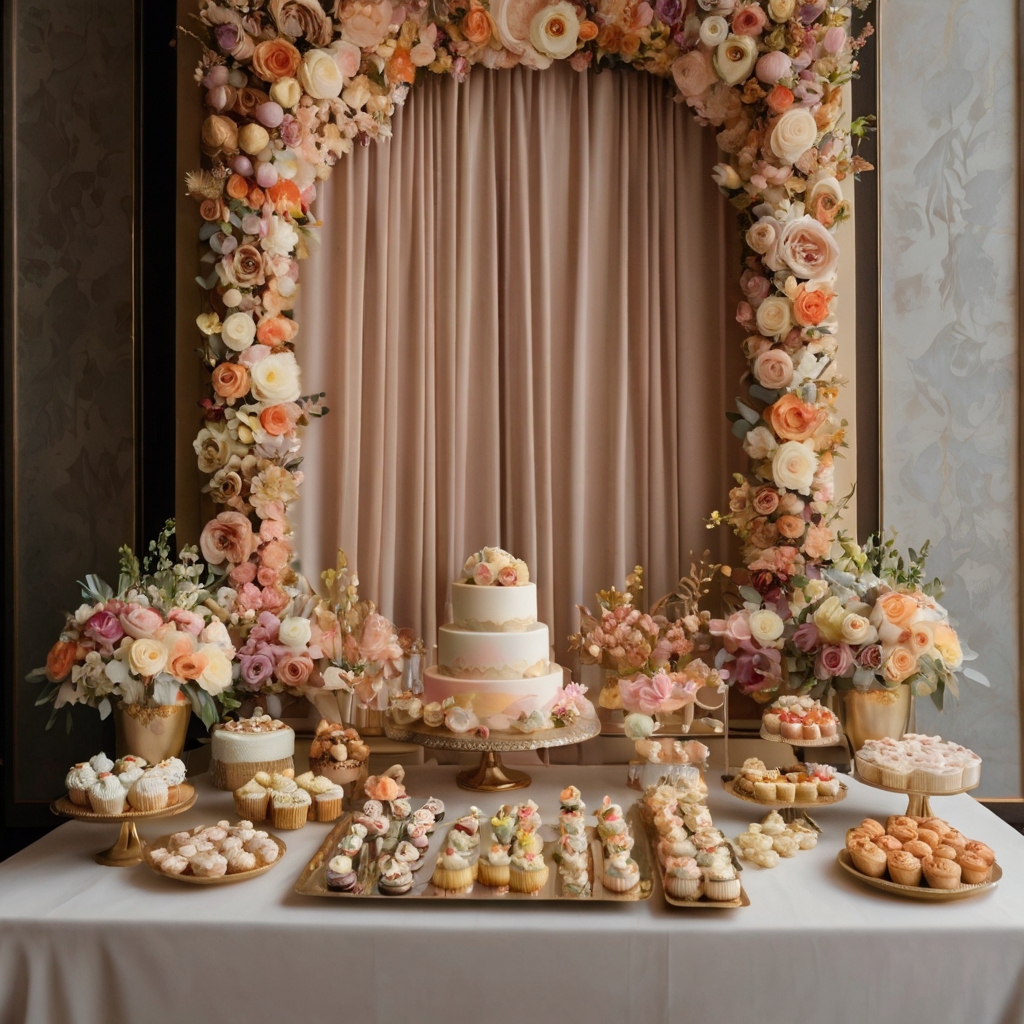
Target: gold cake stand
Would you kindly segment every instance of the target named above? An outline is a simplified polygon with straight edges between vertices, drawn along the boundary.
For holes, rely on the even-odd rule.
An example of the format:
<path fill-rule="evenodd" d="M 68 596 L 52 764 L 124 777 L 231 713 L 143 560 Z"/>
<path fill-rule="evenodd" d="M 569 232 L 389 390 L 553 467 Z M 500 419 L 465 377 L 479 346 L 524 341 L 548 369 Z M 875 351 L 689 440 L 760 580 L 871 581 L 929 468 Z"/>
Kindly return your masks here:
<path fill-rule="evenodd" d="M 429 748 L 460 752 L 479 752 L 482 758 L 476 767 L 459 773 L 456 778 L 457 784 L 464 789 L 481 792 L 499 792 L 523 788 L 531 784 L 531 777 L 525 772 L 506 767 L 501 760 L 501 753 L 532 751 L 575 744 L 596 737 L 601 732 L 601 723 L 596 717 L 578 720 L 573 725 L 530 733 L 512 732 L 491 732 L 487 738 L 468 734 L 455 734 L 444 728 L 427 727 L 421 720 L 407 725 L 397 725 L 389 715 L 385 719 L 385 734 L 392 741 L 414 743 Z"/>
<path fill-rule="evenodd" d="M 924 818 L 935 816 L 929 798 L 951 796 L 969 792 L 978 787 L 980 780 L 972 785 L 965 788 L 959 788 L 952 791 L 934 792 L 904 787 L 900 788 L 891 787 L 878 782 L 867 781 L 864 777 L 855 771 L 853 778 L 866 786 L 888 792 L 904 795 L 908 797 L 908 805 L 905 815 Z"/>

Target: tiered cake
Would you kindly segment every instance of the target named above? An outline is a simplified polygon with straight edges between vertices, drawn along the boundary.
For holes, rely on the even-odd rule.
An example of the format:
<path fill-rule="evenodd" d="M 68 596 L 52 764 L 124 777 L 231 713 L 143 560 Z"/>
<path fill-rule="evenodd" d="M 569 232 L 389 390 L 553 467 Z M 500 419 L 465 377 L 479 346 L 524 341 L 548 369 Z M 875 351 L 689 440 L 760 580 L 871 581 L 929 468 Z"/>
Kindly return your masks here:
<path fill-rule="evenodd" d="M 551 708 L 563 683 L 563 670 L 551 661 L 548 626 L 537 621 L 537 595 L 525 563 L 496 548 L 485 548 L 467 561 L 460 580 L 452 584 L 452 609 L 454 621 L 441 627 L 438 638 L 438 666 L 425 670 L 423 700 L 425 704 L 453 699 L 457 705 L 472 711 L 481 721 L 501 715 L 512 719 Z"/>

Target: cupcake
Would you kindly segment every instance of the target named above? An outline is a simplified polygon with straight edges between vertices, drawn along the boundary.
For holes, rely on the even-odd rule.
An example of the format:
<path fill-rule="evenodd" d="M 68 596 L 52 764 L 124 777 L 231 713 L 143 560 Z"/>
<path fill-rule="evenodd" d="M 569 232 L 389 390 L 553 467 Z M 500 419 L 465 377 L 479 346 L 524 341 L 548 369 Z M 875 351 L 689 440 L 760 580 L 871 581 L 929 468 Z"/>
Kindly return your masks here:
<path fill-rule="evenodd" d="M 308 820 L 312 821 L 319 820 L 334 820 L 332 819 L 320 819 L 317 812 L 318 808 L 317 797 L 336 788 L 336 784 L 324 776 L 316 776 L 311 772 L 307 772 L 295 778 L 296 786 L 309 794 L 311 801 Z M 335 817 L 340 816 L 340 802 L 338 812 Z"/>
<path fill-rule="evenodd" d="M 666 892 L 675 898 L 690 900 L 698 899 L 701 895 L 703 890 L 703 873 L 693 858 L 685 857 L 681 858 L 670 858 L 665 867 L 664 883 Z"/>
<path fill-rule="evenodd" d="M 961 854 L 953 847 L 945 844 L 941 844 L 932 851 L 932 856 L 947 859 L 958 860 Z"/>
<path fill-rule="evenodd" d="M 705 871 L 704 884 L 705 893 L 708 899 L 718 902 L 727 902 L 739 899 L 741 888 L 739 879 L 731 863 Z"/>
<path fill-rule="evenodd" d="M 893 823 L 887 830 L 887 834 L 896 839 L 902 844 L 904 844 L 918 839 L 918 830 L 916 826 L 912 824 L 905 824 Z"/>
<path fill-rule="evenodd" d="M 933 850 L 940 845 L 940 837 L 936 832 L 923 826 L 919 828 L 917 837 L 920 841 L 925 842 Z"/>
<path fill-rule="evenodd" d="M 887 853 L 887 866 L 890 878 L 893 882 L 904 885 L 915 886 L 920 884 L 922 873 L 921 861 L 913 855 L 902 850 L 897 850 Z"/>
<path fill-rule="evenodd" d="M 89 791 L 97 779 L 97 773 L 87 761 L 75 765 L 66 776 L 65 784 L 71 801 L 77 805 L 85 807 L 90 806 Z"/>
<path fill-rule="evenodd" d="M 268 789 L 254 779 L 252 779 L 234 792 L 234 797 L 236 810 L 239 815 L 253 822 L 264 821 L 267 816 L 267 812 L 270 795 Z"/>
<path fill-rule="evenodd" d="M 431 880 L 436 887 L 447 892 L 461 892 L 468 891 L 473 885 L 473 872 L 469 860 L 449 845 L 439 856 Z"/>
<path fill-rule="evenodd" d="M 874 838 L 873 842 L 887 853 L 894 851 L 898 851 L 903 849 L 903 845 L 901 841 L 893 836 L 889 835 Z"/>
<path fill-rule="evenodd" d="M 926 843 L 917 839 L 903 843 L 903 849 L 919 859 L 923 859 L 932 856 L 932 848 Z"/>
<path fill-rule="evenodd" d="M 921 863 L 925 879 L 929 887 L 937 889 L 954 889 L 960 887 L 962 871 L 961 865 L 955 861 L 940 858 L 928 857 L 923 859 Z"/>
<path fill-rule="evenodd" d="M 379 891 L 385 895 L 400 895 L 408 892 L 412 888 L 413 880 L 412 872 L 407 862 L 394 856 L 387 856 L 382 858 L 379 865 L 378 886 Z"/>
<path fill-rule="evenodd" d="M 771 735 L 780 735 L 781 731 L 781 718 L 777 711 L 768 711 L 763 715 L 762 722 L 765 732 Z"/>
<path fill-rule="evenodd" d="M 510 882 L 510 870 L 511 858 L 506 848 L 496 842 L 480 858 L 478 862 L 478 880 L 481 884 L 493 887 L 507 887 Z"/>
<path fill-rule="evenodd" d="M 350 892 L 356 888 L 357 880 L 357 875 L 350 857 L 342 854 L 334 857 L 329 861 L 326 871 L 326 883 L 329 890 L 339 892 Z"/>
<path fill-rule="evenodd" d="M 120 775 L 129 770 L 137 770 L 140 772 L 147 768 L 148 763 L 145 759 L 138 756 L 130 754 L 116 760 L 112 769 L 114 773 Z"/>
<path fill-rule="evenodd" d="M 538 854 L 542 853 L 544 844 L 542 839 L 537 832 L 520 830 L 516 832 L 514 843 L 514 848 L 517 853 L 532 854 Z"/>
<path fill-rule="evenodd" d="M 965 851 L 956 858 L 961 870 L 962 881 L 967 884 L 980 884 L 990 881 L 992 866 L 977 854 L 969 851 Z"/>
<path fill-rule="evenodd" d="M 184 764 L 180 759 L 172 757 L 158 763 L 155 768 L 163 773 L 167 778 L 169 785 L 179 785 L 185 781 L 186 773 L 186 769 Z"/>
<path fill-rule="evenodd" d="M 160 810 L 168 805 L 168 785 L 166 779 L 158 775 L 141 775 L 133 782 L 127 792 L 127 799 L 132 808 L 141 812 Z M 128 773 L 127 771 L 118 777 L 121 782 Z"/>
<path fill-rule="evenodd" d="M 801 741 L 804 737 L 804 728 L 801 720 L 791 721 L 782 720 L 780 724 L 780 732 L 783 738 L 790 741 Z"/>
<path fill-rule="evenodd" d="M 610 835 L 626 831 L 627 825 L 620 805 L 611 803 L 610 797 L 605 796 L 601 806 L 595 813 L 597 820 L 597 828 L 598 836 L 603 840 Z"/>
<path fill-rule="evenodd" d="M 107 770 L 98 774 L 96 781 L 89 790 L 89 799 L 91 808 L 96 814 L 113 815 L 119 815 L 125 811 L 126 792 L 119 779 Z"/>
<path fill-rule="evenodd" d="M 315 820 L 322 822 L 334 821 L 341 816 L 344 796 L 344 789 L 339 786 L 333 785 L 328 789 L 314 796 Z"/>
<path fill-rule="evenodd" d="M 270 805 L 271 817 L 274 828 L 288 830 L 300 828 L 305 825 L 312 800 L 306 791 L 298 789 L 294 793 L 276 792 L 271 795 Z"/>
<path fill-rule="evenodd" d="M 509 883 L 512 891 L 532 894 L 540 891 L 548 881 L 549 871 L 542 854 L 528 853 L 519 853 L 512 857 L 509 868 Z"/>
<path fill-rule="evenodd" d="M 89 759 L 89 765 L 97 775 L 113 772 L 114 762 L 106 756 L 103 751 Z"/>
<path fill-rule="evenodd" d="M 879 878 L 883 877 L 887 869 L 887 854 L 870 841 L 861 841 L 848 848 L 854 865 L 858 871 L 870 877 Z"/>

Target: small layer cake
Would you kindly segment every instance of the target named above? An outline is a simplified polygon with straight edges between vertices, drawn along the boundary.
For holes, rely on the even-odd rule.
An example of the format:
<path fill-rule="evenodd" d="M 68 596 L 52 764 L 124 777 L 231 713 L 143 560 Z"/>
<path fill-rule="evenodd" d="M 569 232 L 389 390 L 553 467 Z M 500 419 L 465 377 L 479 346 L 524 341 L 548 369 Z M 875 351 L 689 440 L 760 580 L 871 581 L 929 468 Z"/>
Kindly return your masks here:
<path fill-rule="evenodd" d="M 217 788 L 233 791 L 241 787 L 259 772 L 278 773 L 294 768 L 295 732 L 283 723 L 265 715 L 229 722 L 215 728 L 212 733 L 210 779 Z"/>
<path fill-rule="evenodd" d="M 536 585 L 532 583 L 510 586 L 482 586 L 469 582 L 452 583 L 452 611 L 454 623 L 464 629 L 479 632 L 521 632 L 537 624 L 537 602 Z"/>
<path fill-rule="evenodd" d="M 535 622 L 522 631 L 514 632 L 472 630 L 456 623 L 440 626 L 438 637 L 438 653 L 439 671 L 457 678 L 468 679 L 504 680 L 542 676 L 550 670 L 549 632 L 546 625 Z"/>

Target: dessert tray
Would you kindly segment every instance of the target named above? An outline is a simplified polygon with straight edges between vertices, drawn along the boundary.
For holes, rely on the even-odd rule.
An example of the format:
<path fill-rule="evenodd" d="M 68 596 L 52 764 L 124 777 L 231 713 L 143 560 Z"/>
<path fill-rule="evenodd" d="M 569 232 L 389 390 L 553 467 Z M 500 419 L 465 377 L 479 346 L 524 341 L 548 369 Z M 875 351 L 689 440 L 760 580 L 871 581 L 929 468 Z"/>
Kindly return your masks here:
<path fill-rule="evenodd" d="M 144 819 L 156 819 L 170 817 L 186 811 L 196 803 L 197 795 L 194 787 L 186 782 L 179 785 L 179 799 L 177 803 L 150 811 L 129 810 L 117 815 L 101 814 L 73 802 L 68 795 L 51 802 L 50 810 L 55 815 L 98 824 L 121 824 L 121 829 L 117 842 L 108 849 L 94 854 L 95 861 L 104 866 L 132 867 L 143 859 L 143 846 L 136 829 L 135 822 Z"/>
<path fill-rule="evenodd" d="M 229 884 L 247 880 L 267 872 L 280 863 L 287 849 L 285 843 L 274 834 L 268 832 L 268 838 L 274 842 L 279 848 L 279 855 L 277 859 L 269 864 L 262 865 L 251 870 L 214 877 L 203 877 L 190 874 L 170 874 L 161 870 L 147 860 L 146 864 L 153 873 L 163 878 L 195 885 L 206 885 Z M 157 848 L 163 846 L 167 846 L 172 834 L 169 833 L 145 844 L 149 847 Z"/>
<path fill-rule="evenodd" d="M 685 899 L 670 895 L 665 886 L 665 872 L 657 857 L 652 857 L 652 861 L 656 866 L 664 900 L 671 906 L 694 910 L 719 909 L 732 909 L 750 906 L 750 900 L 741 882 L 740 895 L 737 899 L 728 901 L 717 901 L 709 899 L 704 893 L 698 899 Z M 738 876 L 743 869 L 734 851 L 730 845 L 733 864 Z M 648 840 L 653 838 L 651 830 L 645 829 Z"/>
<path fill-rule="evenodd" d="M 995 888 L 1002 876 L 1002 868 L 997 864 L 992 865 L 992 875 L 989 881 L 977 884 L 962 884 L 952 889 L 943 889 L 931 888 L 925 884 L 917 885 L 900 884 L 884 878 L 874 878 L 859 871 L 853 863 L 849 851 L 843 848 L 838 855 L 838 862 L 841 868 L 862 883 L 890 894 L 905 898 L 937 903 L 957 901 L 975 896 Z"/>
<path fill-rule="evenodd" d="M 897 788 L 888 786 L 880 782 L 869 781 L 856 771 L 853 776 L 858 782 L 875 789 L 904 795 L 908 796 L 908 807 L 905 814 L 914 817 L 930 817 L 934 816 L 930 803 L 930 797 L 940 797 L 956 795 L 969 792 L 976 788 L 980 785 L 980 781 L 968 787 L 939 793 L 931 791 L 927 792 L 908 788 Z"/>
<path fill-rule="evenodd" d="M 640 880 L 630 891 L 622 893 L 607 890 L 601 883 L 603 850 L 592 825 L 585 829 L 590 844 L 592 895 L 576 896 L 566 892 L 553 855 L 556 846 L 557 830 L 549 825 L 542 825 L 538 831 L 544 842 L 543 856 L 549 868 L 548 880 L 541 890 L 532 894 L 509 891 L 475 882 L 470 890 L 465 892 L 446 891 L 435 886 L 431 879 L 436 860 L 444 846 L 447 828 L 442 824 L 432 833 L 421 869 L 415 872 L 412 889 L 401 895 L 382 894 L 377 887 L 377 853 L 391 834 L 366 843 L 352 861 L 359 880 L 356 889 L 350 892 L 331 891 L 326 885 L 326 866 L 337 851 L 338 840 L 348 832 L 353 815 L 347 811 L 330 832 L 321 846 L 302 872 L 294 887 L 296 894 L 340 899 L 403 902 L 413 900 L 437 902 L 465 901 L 516 902 L 635 902 L 649 899 L 653 890 L 653 858 L 648 845 L 647 833 L 635 807 L 626 815 L 635 840 L 631 855 L 639 868 Z M 490 823 L 481 824 L 482 849 L 490 843 Z"/>
<path fill-rule="evenodd" d="M 763 801 L 736 791 L 734 779 L 723 779 L 723 787 L 729 794 L 737 799 L 769 809 L 775 809 L 782 810 L 790 808 L 801 810 L 813 809 L 828 806 L 839 803 L 845 800 L 848 792 L 845 783 L 841 782 L 838 794 L 833 797 L 819 797 L 812 801 Z"/>

